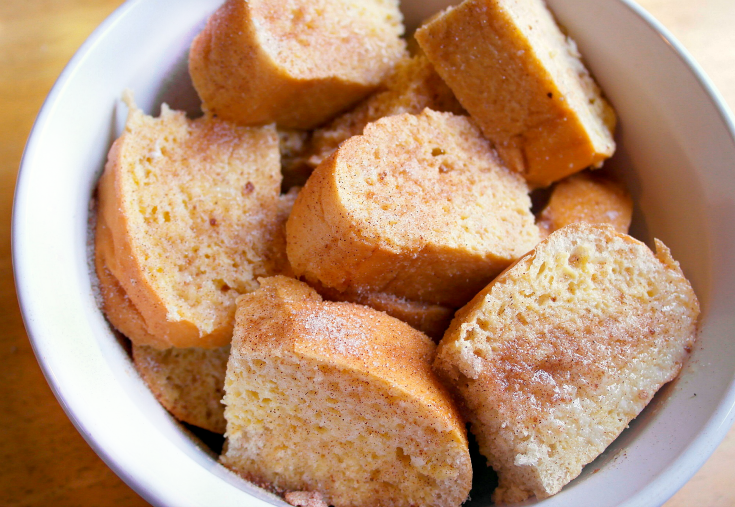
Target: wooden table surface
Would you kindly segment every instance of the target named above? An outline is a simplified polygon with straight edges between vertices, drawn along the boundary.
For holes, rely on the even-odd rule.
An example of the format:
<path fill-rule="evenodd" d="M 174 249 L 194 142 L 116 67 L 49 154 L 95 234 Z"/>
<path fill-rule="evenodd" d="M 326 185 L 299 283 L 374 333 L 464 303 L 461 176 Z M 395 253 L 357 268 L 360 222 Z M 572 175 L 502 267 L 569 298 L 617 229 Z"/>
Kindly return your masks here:
<path fill-rule="evenodd" d="M 16 297 L 11 265 L 10 230 L 13 191 L 24 144 L 43 100 L 67 61 L 96 26 L 120 4 L 122 0 L 0 0 L 0 330 L 0 470 L 0 506 L 135 506 L 148 504 L 118 478 L 95 454 L 70 423 L 49 388 L 38 366 L 24 329 Z M 700 63 L 722 93 L 731 108 L 735 111 L 735 0 L 640 0 L 642 5 L 672 31 Z M 735 429 L 732 429 L 718 449 L 700 471 L 665 506 L 670 507 L 698 506 L 717 507 L 735 507 Z"/>

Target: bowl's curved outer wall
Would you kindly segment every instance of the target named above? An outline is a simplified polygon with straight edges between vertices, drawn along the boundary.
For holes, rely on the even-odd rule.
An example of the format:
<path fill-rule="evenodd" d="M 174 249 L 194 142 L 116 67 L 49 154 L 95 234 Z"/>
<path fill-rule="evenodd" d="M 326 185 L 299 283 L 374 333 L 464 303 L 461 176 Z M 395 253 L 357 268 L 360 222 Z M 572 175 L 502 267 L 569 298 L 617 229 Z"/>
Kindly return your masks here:
<path fill-rule="evenodd" d="M 185 435 L 145 388 L 94 302 L 87 247 L 88 204 L 111 142 L 120 131 L 125 108 L 117 109 L 123 89 L 133 89 L 140 107 L 155 114 L 162 99 L 182 109 L 197 109 L 186 74 L 185 55 L 191 39 L 221 0 L 139 0 L 126 3 L 93 34 L 65 69 L 42 108 L 26 148 L 18 179 L 13 221 L 13 249 L 16 283 L 26 326 L 42 368 L 59 401 L 86 440 L 124 480 L 152 504 L 176 506 L 285 505 L 227 472 Z M 724 436 L 735 415 L 735 341 L 731 337 L 735 316 L 735 272 L 728 264 L 735 256 L 735 170 L 733 124 L 722 101 L 698 68 L 664 30 L 633 4 L 622 0 L 549 0 L 557 16 L 575 38 L 590 67 L 620 114 L 619 150 L 611 164 L 626 178 L 637 200 L 635 233 L 645 241 L 657 237 L 668 244 L 692 281 L 703 304 L 701 340 L 680 379 L 657 396 L 652 404 L 595 463 L 558 495 L 540 503 L 550 506 L 660 505 L 691 477 Z M 403 1 L 409 26 L 447 1 Z"/>

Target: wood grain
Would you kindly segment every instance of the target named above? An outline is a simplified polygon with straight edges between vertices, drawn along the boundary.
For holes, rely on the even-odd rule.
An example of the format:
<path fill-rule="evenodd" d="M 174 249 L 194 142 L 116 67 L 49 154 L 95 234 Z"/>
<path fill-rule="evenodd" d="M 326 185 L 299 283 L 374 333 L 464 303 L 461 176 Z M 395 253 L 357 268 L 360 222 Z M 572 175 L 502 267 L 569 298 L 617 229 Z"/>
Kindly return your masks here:
<path fill-rule="evenodd" d="M 0 330 L 0 384 L 5 388 L 0 400 L 0 506 L 143 506 L 147 503 L 122 482 L 93 452 L 66 417 L 44 379 L 29 344 L 19 311 L 12 274 L 10 246 L 10 226 L 13 189 L 24 144 L 41 104 L 66 62 L 96 26 L 120 4 L 122 0 L 1 0 L 0 5 L 0 160 Z M 641 0 L 640 4 L 662 22 L 688 49 L 717 86 L 731 108 L 735 108 L 735 0 Z M 735 507 L 735 432 L 733 428 L 716 452 L 688 484 L 666 503 L 666 507 L 701 505 L 712 507 Z"/>

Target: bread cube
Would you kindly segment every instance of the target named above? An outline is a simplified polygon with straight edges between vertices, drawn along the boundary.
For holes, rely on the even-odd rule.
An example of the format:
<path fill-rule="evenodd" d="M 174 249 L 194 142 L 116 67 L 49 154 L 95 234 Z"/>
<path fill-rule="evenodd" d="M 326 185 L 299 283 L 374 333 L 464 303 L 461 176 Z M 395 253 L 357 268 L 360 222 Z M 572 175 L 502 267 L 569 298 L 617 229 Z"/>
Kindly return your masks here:
<path fill-rule="evenodd" d="M 231 338 L 236 295 L 257 289 L 256 277 L 269 275 L 284 269 L 283 241 L 276 245 L 285 216 L 279 212 L 280 174 L 277 137 L 274 127 L 239 127 L 215 118 L 188 120 L 182 112 L 171 111 L 164 104 L 159 119 L 147 116 L 132 104 L 124 133 L 112 146 L 104 172 L 99 182 L 95 253 L 104 311 L 112 324 L 135 343 L 163 349 L 173 346 L 215 348 L 228 345 Z"/>
<path fill-rule="evenodd" d="M 382 82 L 400 58 L 406 54 L 401 13 L 396 0 L 289 0 L 276 2 L 265 0 L 228 0 L 209 19 L 205 28 L 194 40 L 190 49 L 189 68 L 193 83 L 207 111 L 221 118 L 244 125 L 261 125 L 275 122 L 280 128 L 309 129 L 322 124 L 368 95 Z"/>
<path fill-rule="evenodd" d="M 699 305 L 692 288 L 666 246 L 657 239 L 655 255 L 646 245 L 605 225 L 574 223 L 554 232 L 476 296 L 456 317 L 439 345 L 434 368 L 461 398 L 482 454 L 499 475 L 499 485 L 493 496 L 496 503 L 519 502 L 533 495 L 542 499 L 556 493 L 609 445 L 646 406 L 660 387 L 677 376 L 695 341 Z"/>
<path fill-rule="evenodd" d="M 556 183 L 553 188 L 548 203 L 539 215 L 537 223 L 543 237 L 571 223 L 581 222 L 594 223 L 606 223 L 614 227 L 616 231 L 627 234 L 631 223 L 633 211 L 633 203 L 632 199 L 622 184 L 593 172 L 585 171 L 571 176 Z"/>
<path fill-rule="evenodd" d="M 472 473 L 464 423 L 444 388 L 430 369 L 435 347 L 431 339 L 391 316 L 358 304 L 326 302 L 305 283 L 281 276 L 261 280 L 261 289 L 238 299 L 237 319 L 225 383 L 227 443 L 220 462 L 242 476 L 278 492 L 303 491 L 319 492 L 329 505 L 351 507 L 383 505 L 404 506 L 458 506 L 468 497 Z"/>
<path fill-rule="evenodd" d="M 563 33 L 542 0 L 465 0 L 461 5 L 451 8 L 432 18 L 416 32 L 415 37 L 431 62 L 510 167 L 521 172 L 532 187 L 544 186 L 588 167 L 597 167 L 614 153 L 615 145 L 613 134 L 616 116 L 584 65 L 574 41 Z"/>

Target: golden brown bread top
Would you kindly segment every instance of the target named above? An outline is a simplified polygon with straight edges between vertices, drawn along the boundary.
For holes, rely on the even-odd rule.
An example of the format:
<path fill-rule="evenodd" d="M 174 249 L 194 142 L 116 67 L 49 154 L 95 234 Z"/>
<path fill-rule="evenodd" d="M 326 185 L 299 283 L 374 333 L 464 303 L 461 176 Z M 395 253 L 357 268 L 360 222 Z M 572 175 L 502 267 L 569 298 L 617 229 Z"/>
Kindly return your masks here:
<path fill-rule="evenodd" d="M 294 279 L 280 276 L 260 280 L 261 288 L 238 299 L 237 319 L 225 383 L 225 395 L 228 443 L 220 462 L 238 474 L 279 491 L 320 491 L 329 505 L 354 507 L 379 505 L 452 507 L 465 500 L 471 486 L 471 466 L 464 424 L 447 392 L 430 369 L 435 346 L 427 336 L 383 313 L 357 304 L 323 301 L 311 287 Z"/>
<path fill-rule="evenodd" d="M 412 300 L 454 307 L 461 306 L 498 273 L 538 241 L 538 230 L 533 221 L 527 187 L 521 178 L 498 162 L 487 141 L 468 118 L 427 110 L 419 115 L 402 114 L 384 118 L 367 126 L 363 135 L 350 138 L 315 170 L 297 199 L 287 225 L 287 253 L 295 274 L 343 292 L 381 292 Z"/>
<path fill-rule="evenodd" d="M 393 317 L 365 306 L 347 302 L 324 301 L 316 291 L 303 282 L 282 276 L 259 279 L 261 286 L 257 291 L 238 297 L 238 310 L 233 339 L 234 353 L 243 356 L 295 354 L 300 357 L 337 364 L 398 388 L 436 409 L 449 424 L 458 424 L 459 417 L 444 388 L 434 376 L 430 368 L 436 346 L 426 335 Z"/>
<path fill-rule="evenodd" d="M 482 451 L 501 478 L 495 501 L 520 501 L 533 494 L 541 498 L 553 494 L 581 472 L 582 467 L 603 451 L 651 399 L 658 389 L 677 375 L 695 340 L 699 306 L 695 293 L 666 246 L 657 239 L 655 255 L 646 245 L 605 225 L 574 223 L 553 233 L 485 288 L 465 307 L 459 311 L 437 350 L 434 368 L 460 394 Z"/>
<path fill-rule="evenodd" d="M 622 184 L 596 172 L 585 171 L 571 176 L 556 183 L 553 189 L 548 203 L 539 216 L 537 222 L 543 237 L 571 223 L 579 222 L 596 223 L 606 223 L 614 227 L 616 231 L 627 234 L 631 223 L 633 210 L 633 203 L 632 199 Z"/>
<path fill-rule="evenodd" d="M 465 0 L 461 5 L 448 9 L 421 27 L 415 36 L 430 61 L 508 164 L 513 168 L 522 172 L 531 186 L 543 186 L 590 166 L 598 166 L 614 152 L 615 144 L 612 135 L 615 123 L 614 112 L 583 65 L 574 42 L 562 33 L 542 0 Z"/>
<path fill-rule="evenodd" d="M 245 128 L 210 118 L 187 120 L 183 113 L 170 111 L 164 104 L 160 118 L 149 117 L 132 105 L 123 135 L 113 144 L 98 189 L 99 204 L 96 249 L 103 252 L 105 269 L 117 282 L 144 324 L 145 332 L 138 333 L 140 326 L 123 331 L 135 342 L 156 347 L 183 346 L 219 347 L 229 343 L 234 316 L 234 301 L 237 294 L 256 289 L 255 277 L 270 273 L 285 260 L 271 246 L 278 227 L 278 208 L 280 176 L 276 133 L 273 127 Z"/>
<path fill-rule="evenodd" d="M 374 90 L 405 52 L 405 42 L 399 37 L 403 34 L 402 17 L 396 0 L 291 0 L 283 2 L 229 0 L 212 15 L 203 31 L 193 41 L 190 51 L 189 67 L 193 83 L 207 110 L 224 119 L 247 125 L 260 125 L 275 121 L 280 127 L 297 128 L 312 128 L 328 120 Z"/>
<path fill-rule="evenodd" d="M 108 257 L 114 257 L 114 247 L 109 229 L 106 225 L 103 216 L 97 218 L 95 237 L 95 270 L 99 283 L 100 301 L 103 312 L 111 325 L 127 337 L 132 336 L 138 337 L 139 341 L 150 343 L 158 340 L 149 333 L 145 321 L 118 281 L 108 268 Z"/>

